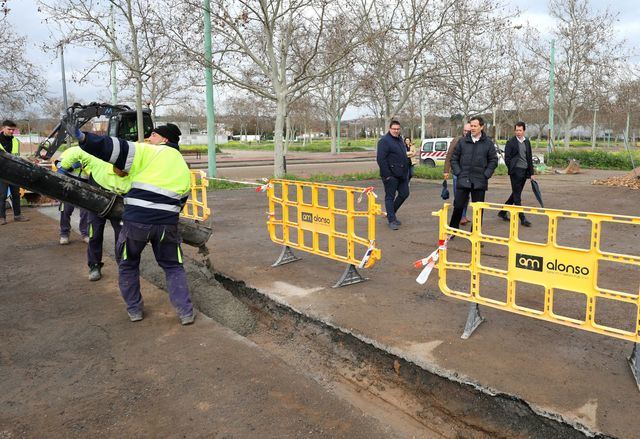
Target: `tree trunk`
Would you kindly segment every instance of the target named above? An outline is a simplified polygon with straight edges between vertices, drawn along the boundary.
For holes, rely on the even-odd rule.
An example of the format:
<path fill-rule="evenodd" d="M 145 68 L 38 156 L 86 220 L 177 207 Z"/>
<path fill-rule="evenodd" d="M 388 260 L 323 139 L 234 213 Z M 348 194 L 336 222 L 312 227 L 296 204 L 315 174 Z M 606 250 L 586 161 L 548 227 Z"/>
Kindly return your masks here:
<path fill-rule="evenodd" d="M 337 125 L 335 119 L 331 118 L 330 121 L 330 128 L 331 150 L 331 154 L 337 154 Z"/>
<path fill-rule="evenodd" d="M 568 117 L 564 125 L 564 146 L 565 148 L 569 148 L 570 144 L 570 132 L 572 124 L 572 117 Z"/>
<path fill-rule="evenodd" d="M 274 175 L 276 178 L 280 178 L 284 177 L 286 171 L 285 167 L 283 143 L 283 134 L 286 111 L 286 102 L 284 96 L 278 96 L 276 108 L 276 114 L 274 132 Z"/>

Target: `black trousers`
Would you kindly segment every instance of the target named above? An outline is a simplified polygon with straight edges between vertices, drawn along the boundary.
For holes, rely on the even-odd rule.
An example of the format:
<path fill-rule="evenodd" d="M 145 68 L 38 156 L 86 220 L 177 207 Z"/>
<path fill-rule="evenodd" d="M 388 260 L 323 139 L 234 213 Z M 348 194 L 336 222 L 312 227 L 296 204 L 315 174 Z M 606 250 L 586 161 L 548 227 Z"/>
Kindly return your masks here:
<path fill-rule="evenodd" d="M 409 188 L 409 178 L 404 178 L 391 177 L 387 179 L 383 179 L 383 183 L 385 191 L 385 207 L 387 214 L 387 220 L 391 222 L 396 220 L 396 213 L 404 202 L 409 196 L 410 193 Z"/>
<path fill-rule="evenodd" d="M 0 206 L 0 218 L 6 218 L 6 199 L 8 190 L 10 187 L 11 193 L 12 206 L 14 217 L 18 217 L 21 215 L 20 194 L 20 189 L 18 186 L 10 185 L 0 180 L 0 197 L 1 201 Z"/>
<path fill-rule="evenodd" d="M 486 190 L 484 189 L 462 188 L 458 185 L 455 192 L 454 201 L 454 207 L 451 219 L 450 220 L 449 226 L 453 228 L 459 228 L 463 212 L 468 202 L 470 197 L 473 202 L 481 202 L 485 200 L 485 196 Z"/>
<path fill-rule="evenodd" d="M 507 205 L 515 205 L 522 206 L 521 198 L 522 192 L 526 183 L 527 178 L 526 173 L 526 169 L 522 168 L 515 168 L 509 176 L 511 182 L 512 192 L 510 196 L 504 204 Z M 520 212 L 519 216 L 521 221 L 525 218 L 524 214 Z"/>

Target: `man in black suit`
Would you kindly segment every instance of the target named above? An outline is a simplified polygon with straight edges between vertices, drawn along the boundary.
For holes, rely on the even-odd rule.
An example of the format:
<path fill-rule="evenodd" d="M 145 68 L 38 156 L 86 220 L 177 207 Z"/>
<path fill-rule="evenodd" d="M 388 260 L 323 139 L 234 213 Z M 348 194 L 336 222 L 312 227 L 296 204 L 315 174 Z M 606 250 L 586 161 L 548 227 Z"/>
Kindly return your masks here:
<path fill-rule="evenodd" d="M 505 161 L 511 181 L 512 193 L 504 205 L 521 205 L 521 194 L 526 182 L 528 178 L 534 179 L 533 174 L 534 171 L 532 157 L 532 149 L 529 139 L 525 137 L 525 133 L 526 127 L 524 122 L 520 121 L 515 124 L 515 136 L 508 140 L 505 149 Z M 532 224 L 527 220 L 524 214 L 520 212 L 519 217 L 521 225 L 529 228 Z M 504 220 L 509 222 L 509 217 L 506 211 L 501 211 L 497 214 Z"/>
<path fill-rule="evenodd" d="M 385 206 L 389 227 L 393 230 L 398 230 L 401 223 L 396 216 L 397 211 L 403 203 L 409 196 L 409 163 L 405 146 L 401 136 L 401 125 L 396 119 L 390 122 L 388 133 L 380 138 L 377 145 L 377 160 L 380 170 L 380 175 L 384 185 L 385 191 Z"/>

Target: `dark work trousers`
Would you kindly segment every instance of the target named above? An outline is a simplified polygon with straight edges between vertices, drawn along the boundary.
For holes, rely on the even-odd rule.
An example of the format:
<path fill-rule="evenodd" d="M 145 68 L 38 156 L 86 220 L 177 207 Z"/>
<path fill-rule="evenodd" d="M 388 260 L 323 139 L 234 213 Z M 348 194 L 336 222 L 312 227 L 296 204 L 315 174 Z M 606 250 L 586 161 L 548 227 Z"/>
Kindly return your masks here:
<path fill-rule="evenodd" d="M 387 220 L 391 222 L 396 220 L 396 214 L 403 203 L 409 196 L 409 182 L 408 178 L 403 178 L 391 177 L 383 181 L 385 192 L 385 207 L 387 214 Z"/>
<path fill-rule="evenodd" d="M 71 230 L 71 218 L 72 214 L 75 209 L 75 206 L 69 203 L 60 203 L 59 207 L 60 215 L 60 236 L 69 237 Z M 88 235 L 88 213 L 85 209 L 79 208 L 80 216 L 79 226 L 80 232 L 83 237 Z"/>
<path fill-rule="evenodd" d="M 521 168 L 515 168 L 509 176 L 511 182 L 512 192 L 509 198 L 504 204 L 507 205 L 516 205 L 521 206 L 521 195 L 527 179 L 526 174 L 527 169 Z M 526 218 L 522 212 L 518 214 L 520 219 L 522 221 Z"/>
<path fill-rule="evenodd" d="M 458 186 L 456 189 L 454 199 L 454 208 L 449 226 L 453 228 L 459 228 L 463 210 L 466 208 L 470 195 L 473 202 L 482 202 L 485 198 L 485 189 L 462 188 Z"/>
<path fill-rule="evenodd" d="M 122 296 L 127 305 L 127 311 L 131 313 L 142 312 L 143 302 L 140 289 L 139 271 L 140 255 L 150 241 L 157 262 L 164 271 L 170 300 L 180 317 L 193 315 L 193 308 L 189 293 L 186 275 L 182 262 L 182 251 L 180 247 L 181 239 L 178 232 L 177 225 L 167 225 L 145 224 L 128 221 L 124 221 L 117 242 L 117 252 L 120 256 L 119 269 L 119 285 Z"/>
<path fill-rule="evenodd" d="M 90 239 L 87 249 L 87 256 L 88 266 L 91 268 L 95 266 L 102 267 L 103 242 L 104 238 L 104 231 L 107 219 L 100 216 L 90 211 L 88 217 L 89 226 L 88 235 Z M 115 256 L 118 263 L 120 259 L 120 255 L 117 250 L 117 243 L 121 228 L 120 220 L 110 219 L 109 220 L 114 231 L 114 241 L 116 244 Z"/>
<path fill-rule="evenodd" d="M 454 197 L 455 197 L 457 186 L 457 176 L 453 175 L 453 187 Z M 461 217 L 466 217 L 467 213 L 467 208 L 468 204 L 465 204 Z"/>
<path fill-rule="evenodd" d="M 21 215 L 20 196 L 20 189 L 18 186 L 10 185 L 0 180 L 0 196 L 1 200 L 0 211 L 0 218 L 6 218 L 6 200 L 8 193 L 8 188 L 11 193 L 11 200 L 14 218 Z"/>

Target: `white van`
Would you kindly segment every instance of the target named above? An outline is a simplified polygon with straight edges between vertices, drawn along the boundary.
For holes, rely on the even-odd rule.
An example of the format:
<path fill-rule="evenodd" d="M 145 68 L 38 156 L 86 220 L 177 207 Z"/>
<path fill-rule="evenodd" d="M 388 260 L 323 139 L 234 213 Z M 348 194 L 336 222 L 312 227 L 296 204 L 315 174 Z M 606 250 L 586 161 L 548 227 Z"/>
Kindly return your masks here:
<path fill-rule="evenodd" d="M 453 137 L 446 138 L 433 138 L 423 139 L 420 150 L 420 162 L 429 167 L 433 167 L 437 165 L 443 165 L 449 145 L 453 139 Z"/>
<path fill-rule="evenodd" d="M 432 168 L 437 165 L 443 166 L 444 164 L 448 148 L 454 137 L 449 137 L 447 138 L 435 138 L 423 139 L 420 151 L 420 163 Z M 496 149 L 498 156 L 499 164 L 505 164 L 504 159 L 504 151 L 496 145 Z"/>

